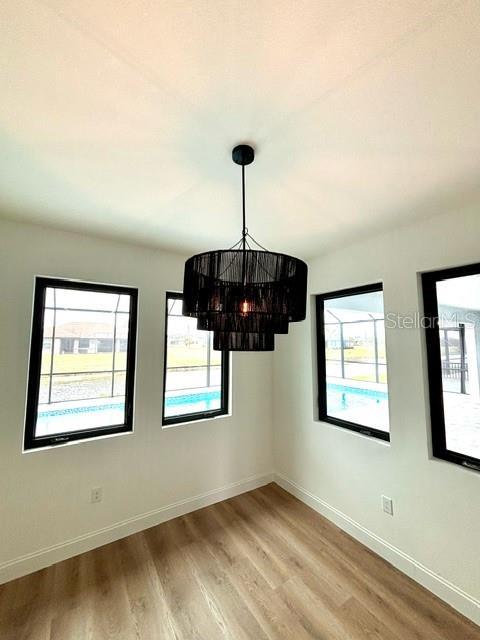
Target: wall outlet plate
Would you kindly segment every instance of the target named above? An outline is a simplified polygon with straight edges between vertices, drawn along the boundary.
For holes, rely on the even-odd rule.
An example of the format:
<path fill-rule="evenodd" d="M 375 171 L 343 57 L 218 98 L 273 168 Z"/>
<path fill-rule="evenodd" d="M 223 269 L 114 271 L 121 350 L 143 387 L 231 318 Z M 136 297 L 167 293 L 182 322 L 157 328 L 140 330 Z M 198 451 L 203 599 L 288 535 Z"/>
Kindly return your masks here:
<path fill-rule="evenodd" d="M 382 510 L 389 515 L 393 516 L 393 500 L 390 498 L 386 496 L 382 495 L 381 500 Z"/>
<path fill-rule="evenodd" d="M 97 503 L 102 501 L 103 495 L 103 491 L 101 487 L 96 487 L 98 488 L 93 488 L 91 491 L 91 503 Z"/>

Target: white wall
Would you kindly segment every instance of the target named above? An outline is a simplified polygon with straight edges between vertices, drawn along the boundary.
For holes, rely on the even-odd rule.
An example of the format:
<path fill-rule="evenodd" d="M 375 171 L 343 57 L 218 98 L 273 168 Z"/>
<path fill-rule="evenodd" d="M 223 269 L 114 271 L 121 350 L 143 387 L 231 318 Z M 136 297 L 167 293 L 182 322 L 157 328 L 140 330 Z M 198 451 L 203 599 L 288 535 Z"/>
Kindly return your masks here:
<path fill-rule="evenodd" d="M 0 221 L 0 582 L 85 549 L 154 524 L 158 521 L 267 481 L 272 470 L 271 421 L 271 374 L 272 358 L 270 354 L 232 354 L 233 416 L 161 430 L 165 290 L 182 290 L 184 257 L 143 248 L 39 227 Z M 22 443 L 34 275 L 67 277 L 139 287 L 135 433 L 22 454 Z M 101 504 L 90 504 L 90 489 L 103 486 L 104 498 Z M 164 507 L 209 492 L 214 493 L 164 511 Z"/>
<path fill-rule="evenodd" d="M 391 428 L 391 445 L 316 420 L 315 325 L 312 312 L 306 322 L 293 326 L 288 337 L 278 339 L 274 360 L 274 458 L 280 482 L 403 569 L 480 622 L 480 569 L 479 552 L 480 530 L 480 474 L 431 457 L 429 437 L 429 415 L 423 335 L 422 330 L 386 330 Z M 385 313 L 413 314 L 422 310 L 418 272 L 480 261 L 480 212 L 472 210 L 434 218 L 362 241 L 317 259 L 310 264 L 309 291 L 314 294 L 380 281 L 384 283 Z M 394 499 L 394 518 L 383 514 L 380 505 L 381 493 Z"/>
<path fill-rule="evenodd" d="M 0 220 L 0 582 L 205 504 L 266 482 L 272 469 L 272 438 L 278 481 L 471 617 L 479 622 L 480 574 L 477 549 L 480 538 L 480 474 L 431 458 L 423 337 L 419 330 L 387 330 L 387 347 L 392 439 L 389 445 L 314 420 L 314 322 L 310 314 L 306 322 L 293 325 L 288 336 L 277 336 L 274 358 L 274 401 L 272 409 L 272 357 L 267 354 L 233 354 L 233 417 L 161 430 L 165 289 L 181 289 L 184 257 L 120 243 Z M 35 274 L 77 278 L 139 287 L 139 318 L 135 434 L 21 454 L 33 284 Z M 384 280 L 385 312 L 414 313 L 422 308 L 417 272 L 480 260 L 480 215 L 475 211 L 433 219 L 364 241 L 316 260 L 310 264 L 310 294 Z M 380 494 L 393 497 L 395 514 L 392 519 L 380 511 Z M 90 505 L 90 488 L 103 486 L 104 502 Z"/>

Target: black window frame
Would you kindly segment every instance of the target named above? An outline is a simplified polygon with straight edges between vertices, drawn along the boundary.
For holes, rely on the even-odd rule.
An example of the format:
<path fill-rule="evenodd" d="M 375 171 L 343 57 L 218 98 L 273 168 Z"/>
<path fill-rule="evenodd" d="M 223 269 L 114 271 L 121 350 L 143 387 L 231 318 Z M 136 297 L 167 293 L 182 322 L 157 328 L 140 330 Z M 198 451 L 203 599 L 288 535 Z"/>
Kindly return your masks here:
<path fill-rule="evenodd" d="M 32 315 L 29 362 L 26 409 L 24 437 L 24 451 L 65 444 L 74 441 L 90 439 L 96 437 L 115 434 L 133 432 L 133 417 L 135 382 L 137 326 L 138 300 L 138 289 L 132 287 L 102 284 L 77 280 L 38 276 L 35 278 L 33 311 Z M 130 306 L 128 330 L 128 341 L 126 361 L 125 401 L 125 419 L 123 424 L 59 433 L 54 435 L 40 436 L 35 436 L 39 399 L 44 324 L 45 296 L 47 288 L 56 288 L 126 295 L 130 296 L 131 302 Z"/>
<path fill-rule="evenodd" d="M 168 332 L 169 300 L 183 300 L 183 293 L 177 292 L 167 291 L 165 298 L 165 315 L 164 338 L 164 360 L 163 383 L 162 410 L 162 426 L 166 427 L 189 422 L 193 422 L 205 420 L 228 414 L 229 410 L 229 381 L 230 355 L 228 351 L 222 351 L 221 366 L 221 398 L 220 407 L 214 410 L 197 412 L 175 416 L 165 416 L 166 388 L 167 366 Z"/>
<path fill-rule="evenodd" d="M 316 309 L 317 358 L 318 412 L 318 420 L 324 422 L 350 430 L 370 437 L 375 438 L 388 442 L 390 441 L 390 433 L 371 427 L 359 424 L 327 415 L 327 381 L 326 368 L 324 314 L 324 304 L 326 300 L 381 291 L 383 294 L 383 282 L 343 289 L 326 293 L 315 295 Z"/>
<path fill-rule="evenodd" d="M 461 453 L 449 450 L 446 443 L 446 429 L 443 396 L 442 367 L 441 358 L 438 302 L 436 286 L 438 282 L 458 277 L 473 275 L 480 275 L 480 263 L 426 272 L 421 274 L 424 312 L 424 330 L 426 349 L 432 445 L 432 457 L 440 459 L 480 472 L 480 459 Z"/>

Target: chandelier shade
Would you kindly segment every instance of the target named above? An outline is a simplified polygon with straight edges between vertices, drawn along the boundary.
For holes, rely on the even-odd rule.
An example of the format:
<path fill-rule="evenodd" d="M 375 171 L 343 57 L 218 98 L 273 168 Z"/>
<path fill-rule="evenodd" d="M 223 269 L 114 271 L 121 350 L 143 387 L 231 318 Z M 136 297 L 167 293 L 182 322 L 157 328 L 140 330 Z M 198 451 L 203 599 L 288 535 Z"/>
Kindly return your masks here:
<path fill-rule="evenodd" d="M 233 351 L 270 351 L 274 349 L 274 334 L 287 334 L 289 323 L 304 320 L 306 315 L 307 267 L 305 262 L 289 255 L 269 251 L 257 243 L 247 230 L 245 219 L 245 165 L 253 162 L 254 154 L 253 149 L 246 145 L 240 145 L 232 151 L 233 160 L 242 166 L 242 192 L 243 230 L 241 240 L 229 249 L 215 250 L 195 255 L 186 261 L 184 275 L 183 302 L 182 315 L 197 318 L 197 329 L 214 331 L 214 349 Z M 249 239 L 259 248 L 251 248 Z"/>
<path fill-rule="evenodd" d="M 274 333 L 252 333 L 230 332 L 214 332 L 213 337 L 213 347 L 215 350 L 228 351 L 274 351 Z"/>
<path fill-rule="evenodd" d="M 273 332 L 279 334 L 288 334 L 289 322 L 281 316 L 273 316 L 269 314 L 227 314 L 219 313 L 214 315 L 207 315 L 198 318 L 197 325 L 197 329 L 201 330 L 242 332 L 246 333 L 250 332 L 257 333 Z"/>
<path fill-rule="evenodd" d="M 198 317 L 204 314 L 210 317 L 214 314 L 244 314 L 245 318 L 255 314 L 281 318 L 289 322 L 305 319 L 306 310 L 306 291 L 307 265 L 301 260 L 282 254 L 256 250 L 218 250 L 195 255 L 186 261 L 184 277 L 183 315 Z"/>

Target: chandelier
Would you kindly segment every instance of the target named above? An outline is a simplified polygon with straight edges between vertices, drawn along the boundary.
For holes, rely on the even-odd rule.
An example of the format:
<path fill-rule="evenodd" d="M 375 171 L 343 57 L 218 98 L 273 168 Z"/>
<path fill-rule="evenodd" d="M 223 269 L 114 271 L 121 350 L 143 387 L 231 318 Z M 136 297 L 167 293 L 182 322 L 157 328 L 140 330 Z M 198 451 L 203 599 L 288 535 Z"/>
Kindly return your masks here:
<path fill-rule="evenodd" d="M 302 260 L 283 254 L 268 251 L 251 236 L 246 225 L 245 190 L 245 167 L 254 161 L 254 149 L 247 145 L 239 145 L 232 150 L 232 160 L 241 167 L 243 228 L 241 239 L 229 249 L 210 251 L 192 256 L 185 264 L 183 298 L 183 315 L 197 318 L 197 329 L 213 331 L 213 346 L 215 350 L 242 351 L 273 351 L 275 344 L 274 334 L 288 334 L 289 323 L 304 320 L 306 311 L 307 265 Z"/>

